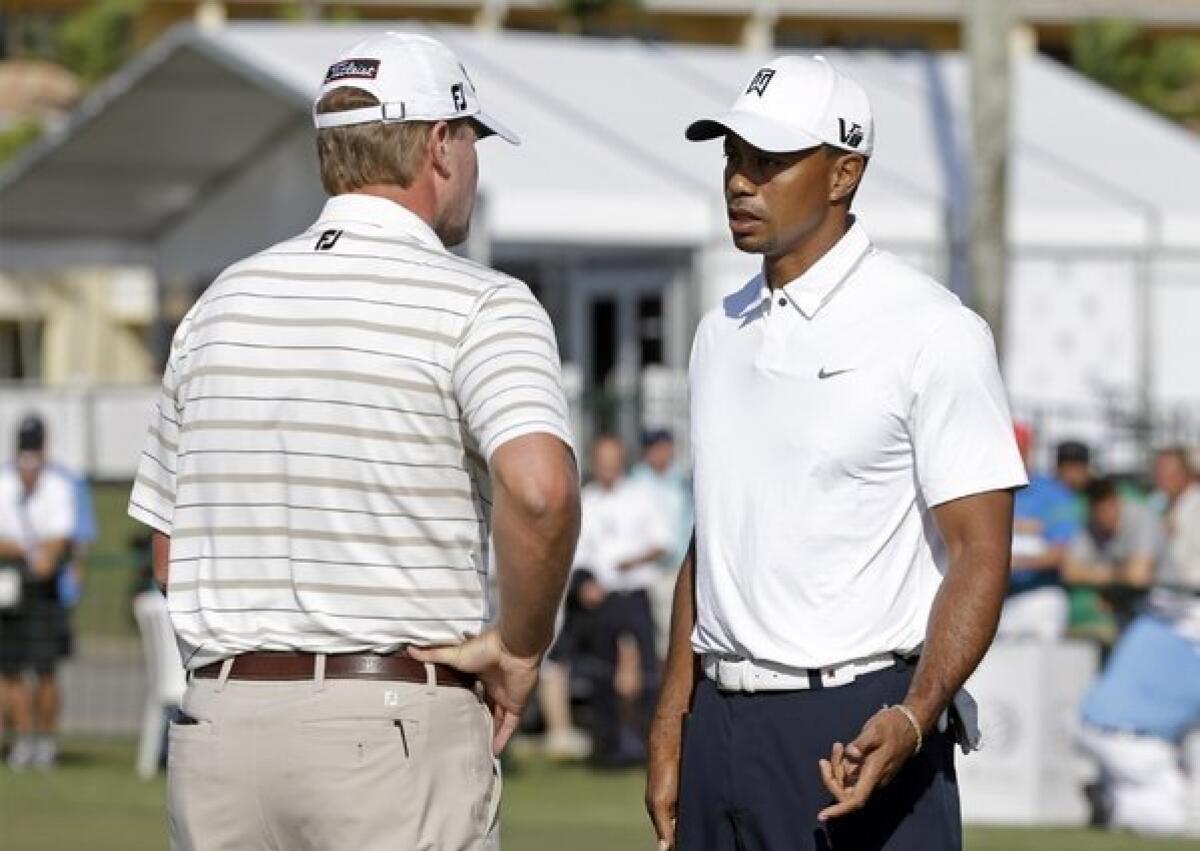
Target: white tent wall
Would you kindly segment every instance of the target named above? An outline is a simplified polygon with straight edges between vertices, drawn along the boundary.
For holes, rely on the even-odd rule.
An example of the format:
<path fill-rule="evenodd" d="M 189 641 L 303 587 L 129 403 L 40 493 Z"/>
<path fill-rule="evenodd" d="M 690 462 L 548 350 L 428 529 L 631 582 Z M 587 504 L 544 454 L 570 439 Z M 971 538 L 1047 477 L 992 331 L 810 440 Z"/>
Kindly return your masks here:
<path fill-rule="evenodd" d="M 360 25 L 257 23 L 204 31 L 182 28 L 148 50 L 86 103 L 66 129 L 0 178 L 0 247 L 3 263 L 110 257 L 149 257 L 165 281 L 199 285 L 231 260 L 308 226 L 321 206 L 308 108 L 325 64 L 352 42 L 386 27 L 425 31 L 446 40 L 461 54 L 490 109 L 524 136 L 519 148 L 488 139 L 480 147 L 483 213 L 477 225 L 484 253 L 509 259 L 556 258 L 558 313 L 566 320 L 574 272 L 592 263 L 638 263 L 675 270 L 664 274 L 669 365 L 684 366 L 695 317 L 753 274 L 758 263 L 732 249 L 723 219 L 720 143 L 687 144 L 681 130 L 693 117 L 724 110 L 737 87 L 764 61 L 764 56 L 728 49 L 505 32 L 490 34 L 422 23 Z M 1200 192 L 1200 143 L 1190 135 L 1045 58 L 1024 55 L 1015 62 L 1010 206 L 1011 262 L 1005 363 L 1012 394 L 1025 409 L 1059 406 L 1099 408 L 1109 400 L 1136 400 L 1144 349 L 1151 352 L 1154 400 L 1161 405 L 1200 399 L 1200 336 L 1192 332 L 1200 317 Z M 831 50 L 827 55 L 861 80 L 874 101 L 879 141 L 856 206 L 874 241 L 962 292 L 966 287 L 960 251 L 966 216 L 967 68 L 960 57 L 942 54 Z M 1141 293 L 1148 282 L 1152 293 L 1151 340 L 1142 340 Z"/>
<path fill-rule="evenodd" d="M 1200 255 L 1187 259 L 1166 259 L 1153 263 L 1152 341 L 1154 396 L 1165 406 L 1183 406 L 1191 409 L 1196 416 L 1195 425 L 1200 429 Z M 1200 431 L 1190 435 L 1190 441 L 1200 446 Z M 1200 231 L 1196 240 L 1200 243 Z"/>

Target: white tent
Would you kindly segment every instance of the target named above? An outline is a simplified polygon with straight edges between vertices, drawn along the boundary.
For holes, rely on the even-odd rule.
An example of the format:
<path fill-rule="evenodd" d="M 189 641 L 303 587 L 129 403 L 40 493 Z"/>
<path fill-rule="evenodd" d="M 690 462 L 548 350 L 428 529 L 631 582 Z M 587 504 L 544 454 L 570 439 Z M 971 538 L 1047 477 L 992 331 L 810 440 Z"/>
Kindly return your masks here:
<path fill-rule="evenodd" d="M 724 107 L 764 57 L 732 49 L 502 32 L 495 34 L 424 24 L 396 24 L 392 28 L 426 31 L 448 42 L 466 63 L 488 108 L 523 136 L 524 145 L 481 144 L 482 220 L 476 250 L 501 259 L 562 257 L 558 314 L 577 360 L 588 360 L 588 320 L 578 293 L 658 286 L 666 293 L 666 365 L 682 366 L 696 313 L 739 281 L 755 264 L 729 250 L 720 200 L 720 146 L 684 143 L 681 130 L 693 117 Z M 324 68 L 336 53 L 380 26 L 266 23 L 178 29 L 146 51 L 89 98 L 68 123 L 0 175 L 0 250 L 5 266 L 109 262 L 151 264 L 165 280 L 204 280 L 229 261 L 309 224 L 321 202 L 308 111 Z M 1011 277 L 1006 369 L 1013 395 L 1030 404 L 1081 405 L 1135 397 L 1142 351 L 1150 353 L 1153 397 L 1162 404 L 1200 401 L 1200 341 L 1200 140 L 1041 56 L 1020 57 L 1015 67 L 1011 183 Z M 858 205 L 873 239 L 945 280 L 966 209 L 966 63 L 957 55 L 830 50 L 829 57 L 864 83 L 876 109 L 879 140 Z M 622 337 L 633 333 L 639 317 L 623 307 Z M 622 344 L 621 363 L 637 361 L 637 352 Z M 659 270 L 642 281 L 637 270 L 646 265 Z"/>

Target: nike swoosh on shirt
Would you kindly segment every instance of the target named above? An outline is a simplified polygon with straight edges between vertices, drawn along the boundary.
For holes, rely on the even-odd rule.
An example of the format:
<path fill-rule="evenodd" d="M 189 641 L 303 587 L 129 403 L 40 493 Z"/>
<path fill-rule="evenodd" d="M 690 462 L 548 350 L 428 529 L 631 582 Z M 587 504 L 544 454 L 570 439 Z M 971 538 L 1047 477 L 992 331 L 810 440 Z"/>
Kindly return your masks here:
<path fill-rule="evenodd" d="M 839 370 L 827 371 L 823 366 L 818 373 L 818 378 L 822 380 L 826 379 L 850 372 L 855 370 L 853 368 L 848 368 Z"/>

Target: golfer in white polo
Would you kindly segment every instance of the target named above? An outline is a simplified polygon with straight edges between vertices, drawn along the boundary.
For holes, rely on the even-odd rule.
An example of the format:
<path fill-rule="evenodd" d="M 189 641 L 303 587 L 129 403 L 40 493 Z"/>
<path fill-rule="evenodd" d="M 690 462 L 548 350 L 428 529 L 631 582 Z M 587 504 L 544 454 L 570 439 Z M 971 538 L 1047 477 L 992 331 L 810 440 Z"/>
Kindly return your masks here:
<path fill-rule="evenodd" d="M 689 140 L 723 139 L 729 228 L 738 249 L 763 256 L 762 271 L 703 318 L 695 337 L 689 378 L 696 509 L 694 544 L 678 581 L 665 683 L 651 734 L 647 803 L 662 846 L 695 851 L 957 851 L 962 844 L 952 745 L 965 725 L 947 708 L 991 642 L 1007 584 L 1014 489 L 1026 483 L 988 327 L 942 286 L 874 245 L 850 209 L 875 143 L 871 109 L 864 89 L 822 58 L 781 57 L 743 83 L 731 112 L 690 125 Z"/>

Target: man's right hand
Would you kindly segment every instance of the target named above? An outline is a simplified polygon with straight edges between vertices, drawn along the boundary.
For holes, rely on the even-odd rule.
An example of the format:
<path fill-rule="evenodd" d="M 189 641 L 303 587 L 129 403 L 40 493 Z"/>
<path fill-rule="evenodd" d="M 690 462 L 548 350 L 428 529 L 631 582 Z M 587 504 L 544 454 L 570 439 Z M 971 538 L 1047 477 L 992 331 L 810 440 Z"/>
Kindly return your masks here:
<path fill-rule="evenodd" d="M 659 851 L 672 851 L 675 847 L 675 838 L 680 779 L 683 720 L 684 714 L 657 714 L 652 721 L 649 738 L 647 780 L 645 796 L 645 804 L 657 836 Z"/>
<path fill-rule="evenodd" d="M 485 695 L 493 714 L 492 754 L 499 755 L 518 728 L 521 717 L 536 687 L 540 669 L 541 657 L 519 657 L 506 649 L 496 629 L 490 629 L 478 636 L 469 638 L 459 644 L 428 648 L 408 648 L 408 655 L 421 662 L 447 665 L 463 672 L 476 674 L 484 687 Z"/>

